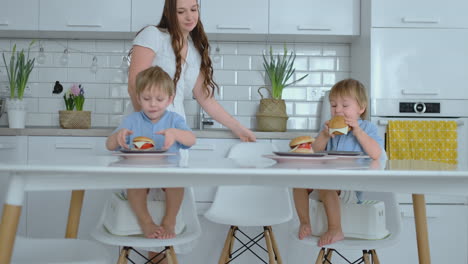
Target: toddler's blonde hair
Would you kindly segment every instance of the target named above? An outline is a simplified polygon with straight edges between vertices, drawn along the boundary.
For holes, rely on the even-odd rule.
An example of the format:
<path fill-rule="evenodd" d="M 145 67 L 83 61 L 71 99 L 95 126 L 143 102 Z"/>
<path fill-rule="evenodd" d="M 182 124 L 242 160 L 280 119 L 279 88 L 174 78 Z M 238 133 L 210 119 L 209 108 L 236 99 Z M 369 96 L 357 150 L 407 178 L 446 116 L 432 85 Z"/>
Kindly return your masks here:
<path fill-rule="evenodd" d="M 363 120 L 367 118 L 367 114 L 368 98 L 366 90 L 362 83 L 354 79 L 345 79 L 338 82 L 332 87 L 329 96 L 330 101 L 332 98 L 349 96 L 350 97 L 355 98 L 357 102 L 360 107 L 365 109 L 361 116 Z"/>
<path fill-rule="evenodd" d="M 156 88 L 160 91 L 168 95 L 169 97 L 174 95 L 175 91 L 174 83 L 172 79 L 161 67 L 157 66 L 153 66 L 144 70 L 137 74 L 136 81 L 136 94 L 139 96 L 143 91 L 151 89 Z"/>

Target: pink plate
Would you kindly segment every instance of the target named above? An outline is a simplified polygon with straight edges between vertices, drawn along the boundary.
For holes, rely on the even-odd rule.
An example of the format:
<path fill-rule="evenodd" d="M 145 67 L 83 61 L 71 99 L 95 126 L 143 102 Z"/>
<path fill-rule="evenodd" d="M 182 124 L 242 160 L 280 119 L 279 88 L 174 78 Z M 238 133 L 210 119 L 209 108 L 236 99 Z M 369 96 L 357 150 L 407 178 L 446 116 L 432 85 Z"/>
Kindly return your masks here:
<path fill-rule="evenodd" d="M 263 157 L 269 158 L 277 161 L 278 163 L 285 162 L 295 163 L 300 162 L 321 162 L 327 160 L 333 159 L 337 159 L 337 157 L 335 156 L 330 156 L 326 155 L 322 156 L 288 156 L 268 155 L 263 155 Z"/>
<path fill-rule="evenodd" d="M 169 156 L 173 156 L 178 154 L 175 153 L 168 152 L 156 153 L 143 152 L 137 153 L 133 152 L 131 153 L 114 152 L 113 155 L 122 157 L 128 159 L 163 159 Z"/>

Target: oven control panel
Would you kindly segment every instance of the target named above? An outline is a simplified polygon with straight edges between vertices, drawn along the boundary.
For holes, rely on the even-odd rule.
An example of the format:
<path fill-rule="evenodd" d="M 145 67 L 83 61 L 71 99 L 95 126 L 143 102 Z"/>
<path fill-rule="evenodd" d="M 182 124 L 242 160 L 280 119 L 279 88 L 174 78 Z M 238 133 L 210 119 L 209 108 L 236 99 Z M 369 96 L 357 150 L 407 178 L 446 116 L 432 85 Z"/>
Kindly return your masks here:
<path fill-rule="evenodd" d="M 399 112 L 402 113 L 440 113 L 440 103 L 434 103 L 414 102 L 400 102 L 399 105 Z"/>

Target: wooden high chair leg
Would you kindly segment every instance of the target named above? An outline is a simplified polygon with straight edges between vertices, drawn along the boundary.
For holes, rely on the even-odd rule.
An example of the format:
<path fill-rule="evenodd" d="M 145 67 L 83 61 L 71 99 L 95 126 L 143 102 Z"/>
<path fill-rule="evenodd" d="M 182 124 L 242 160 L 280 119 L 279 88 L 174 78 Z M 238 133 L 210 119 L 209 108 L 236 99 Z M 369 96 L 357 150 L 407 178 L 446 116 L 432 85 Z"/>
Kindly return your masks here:
<path fill-rule="evenodd" d="M 168 249 L 166 252 L 166 257 L 168 257 L 168 264 L 178 264 L 178 261 L 177 256 L 173 247 L 174 246 L 170 246 L 166 248 Z"/>
<path fill-rule="evenodd" d="M 282 264 L 283 263 L 282 260 L 278 246 L 276 240 L 274 233 L 271 226 L 269 226 L 267 227 L 270 232 L 270 233 L 272 244 L 275 254 L 278 264 Z"/>
<path fill-rule="evenodd" d="M 117 264 L 126 264 L 128 263 L 128 259 L 127 259 L 129 252 L 130 248 L 128 247 L 123 247 L 121 251 L 118 259 Z"/>
<path fill-rule="evenodd" d="M 333 249 L 328 249 L 325 255 L 325 259 L 329 261 L 330 263 L 332 259 L 332 257 Z"/>
<path fill-rule="evenodd" d="M 377 254 L 375 250 L 371 250 L 370 253 L 371 251 L 372 260 L 373 264 L 380 264 L 380 262 Z"/>
<path fill-rule="evenodd" d="M 322 264 L 323 262 L 323 260 L 325 252 L 325 248 L 321 248 L 317 257 L 316 262 L 315 264 Z"/>
<path fill-rule="evenodd" d="M 228 258 L 229 258 L 229 251 L 231 247 L 233 235 L 235 228 L 234 226 L 231 226 L 227 234 L 224 246 L 221 252 L 220 258 L 219 259 L 218 264 L 225 264 L 227 259 Z"/>
<path fill-rule="evenodd" d="M 371 264 L 369 256 L 369 252 L 367 250 L 363 250 L 363 256 L 364 264 Z"/>
<path fill-rule="evenodd" d="M 276 264 L 276 261 L 273 248 L 272 245 L 271 237 L 270 236 L 270 232 L 267 227 L 264 227 L 264 235 L 267 247 L 268 254 L 269 258 L 269 264 Z"/>
<path fill-rule="evenodd" d="M 231 259 L 231 254 L 232 254 L 235 242 L 235 236 L 238 229 L 238 227 L 236 226 L 234 226 L 231 235 L 230 243 L 226 257 L 226 263 L 228 263 Z"/>

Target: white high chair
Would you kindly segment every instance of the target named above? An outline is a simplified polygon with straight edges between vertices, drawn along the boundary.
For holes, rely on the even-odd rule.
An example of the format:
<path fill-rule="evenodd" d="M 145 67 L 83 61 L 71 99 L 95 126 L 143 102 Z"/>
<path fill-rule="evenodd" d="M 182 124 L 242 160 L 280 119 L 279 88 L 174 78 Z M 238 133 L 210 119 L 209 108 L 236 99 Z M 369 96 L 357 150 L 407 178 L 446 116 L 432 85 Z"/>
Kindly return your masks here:
<path fill-rule="evenodd" d="M 185 188 L 184 198 L 180 210 L 185 226 L 184 230 L 174 238 L 170 239 L 149 239 L 142 236 L 119 236 L 109 233 L 104 226 L 104 221 L 106 212 L 104 211 L 99 223 L 91 235 L 95 239 L 105 244 L 122 247 L 117 264 L 126 264 L 131 250 L 138 252 L 135 248 L 152 251 L 160 251 L 154 248 L 162 247 L 165 249 L 160 253 L 165 253 L 165 258 L 167 258 L 169 264 L 176 264 L 178 263 L 176 254 L 173 247 L 191 242 L 196 239 L 201 235 L 201 229 L 196 210 L 193 188 Z M 148 263 L 154 263 L 147 259 Z"/>
<path fill-rule="evenodd" d="M 333 251 L 338 252 L 338 250 L 362 250 L 363 254 L 360 261 L 358 260 L 351 262 L 346 259 L 347 263 L 351 263 L 380 264 L 376 251 L 376 250 L 392 246 L 398 242 L 401 230 L 401 218 L 399 206 L 394 193 L 374 192 L 363 192 L 363 200 L 374 200 L 383 201 L 385 205 L 386 225 L 390 235 L 380 240 L 370 240 L 346 238 L 343 240 L 321 248 L 316 260 L 316 264 L 320 264 L 324 263 L 331 264 L 331 258 Z M 300 241 L 298 238 L 298 229 L 296 226 L 292 234 L 294 238 L 301 242 L 309 245 L 312 247 L 316 247 L 319 239 L 319 237 L 313 236 L 309 236 Z"/>
<path fill-rule="evenodd" d="M 266 243 L 267 249 L 261 248 L 268 252 L 270 263 L 276 263 L 281 264 L 282 260 L 280 254 L 273 231 L 271 226 L 284 223 L 288 221 L 292 218 L 292 210 L 290 196 L 288 189 L 284 187 L 254 186 L 219 186 L 212 205 L 204 216 L 209 220 L 213 222 L 230 226 L 222 252 L 218 263 L 227 263 L 236 258 L 247 250 L 253 252 L 251 248 L 254 245 L 260 246 L 257 242 L 264 238 Z M 240 160 L 249 160 L 249 164 L 261 163 L 261 155 L 266 154 L 270 154 L 277 149 L 270 143 L 249 143 L 245 142 L 234 145 L 228 154 L 228 158 Z M 239 226 L 252 227 L 262 227 L 264 231 L 252 239 L 240 230 Z M 236 235 L 237 230 L 245 235 L 250 240 L 238 249 L 233 251 L 235 239 L 240 240 Z M 255 255 L 260 258 L 256 253 Z"/>
<path fill-rule="evenodd" d="M 94 241 L 90 241 L 78 239 L 48 239 L 26 238 L 19 235 L 16 239 L 11 264 L 28 264 L 32 263 L 37 264 L 64 264 L 68 263 L 73 264 L 110 264 L 110 255 L 107 249 L 102 245 Z"/>

